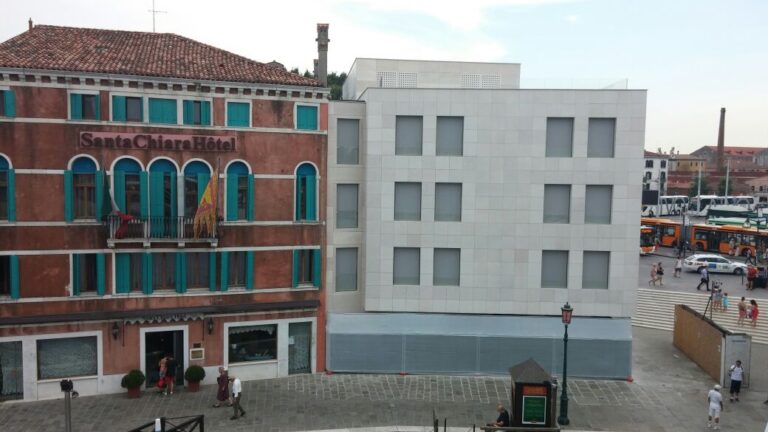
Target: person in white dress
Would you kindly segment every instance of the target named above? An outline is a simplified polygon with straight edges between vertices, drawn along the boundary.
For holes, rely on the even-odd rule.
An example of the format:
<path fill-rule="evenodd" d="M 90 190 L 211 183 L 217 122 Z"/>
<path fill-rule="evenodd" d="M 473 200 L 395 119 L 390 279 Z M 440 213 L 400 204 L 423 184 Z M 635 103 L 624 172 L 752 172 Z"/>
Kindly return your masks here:
<path fill-rule="evenodd" d="M 708 402 L 709 406 L 707 427 L 711 429 L 714 425 L 714 430 L 720 430 L 720 414 L 723 409 L 722 396 L 720 392 L 721 386 L 718 384 L 716 384 L 713 389 L 709 391 L 708 396 Z"/>

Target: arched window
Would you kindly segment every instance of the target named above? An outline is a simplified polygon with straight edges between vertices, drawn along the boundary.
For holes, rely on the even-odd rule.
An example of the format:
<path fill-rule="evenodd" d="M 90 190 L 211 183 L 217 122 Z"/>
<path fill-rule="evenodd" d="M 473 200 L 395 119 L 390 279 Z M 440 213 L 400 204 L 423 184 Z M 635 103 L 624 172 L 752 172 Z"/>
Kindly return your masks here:
<path fill-rule="evenodd" d="M 99 213 L 101 209 L 97 205 L 97 201 L 102 202 L 97 191 L 98 184 L 98 190 L 103 196 L 103 176 L 98 176 L 102 184 L 100 186 L 97 181 L 97 167 L 95 162 L 90 157 L 82 156 L 73 160 L 69 170 L 64 171 L 65 213 L 65 221 L 77 220 L 98 219 Z"/>
<path fill-rule="evenodd" d="M 117 205 L 120 211 L 138 217 L 147 217 L 149 213 L 147 195 L 147 173 L 143 171 L 141 165 L 133 159 L 123 158 L 118 161 L 114 166 L 113 170 L 114 196 Z"/>
<path fill-rule="evenodd" d="M 3 220 L 11 222 L 15 221 L 15 174 L 11 167 L 10 161 L 0 154 L 0 220 Z"/>
<path fill-rule="evenodd" d="M 248 168 L 243 162 L 232 162 L 227 169 L 227 175 L 226 206 L 227 214 L 226 218 L 228 221 L 241 220 L 253 220 L 253 181 Z"/>
<path fill-rule="evenodd" d="M 193 161 L 186 165 L 184 169 L 184 215 L 187 217 L 193 217 L 196 212 L 200 201 L 210 179 L 211 172 L 209 168 L 205 163 L 198 161 Z"/>
<path fill-rule="evenodd" d="M 164 159 L 158 159 L 151 163 L 149 167 L 150 213 L 152 235 L 156 237 L 170 236 L 175 238 L 176 226 L 176 218 L 178 214 L 177 183 L 177 168 L 170 160 Z"/>
<path fill-rule="evenodd" d="M 313 221 L 317 220 L 317 207 L 316 203 L 317 197 L 317 188 L 316 171 L 313 165 L 306 163 L 299 166 L 296 172 L 295 195 L 295 219 L 299 221 Z"/>

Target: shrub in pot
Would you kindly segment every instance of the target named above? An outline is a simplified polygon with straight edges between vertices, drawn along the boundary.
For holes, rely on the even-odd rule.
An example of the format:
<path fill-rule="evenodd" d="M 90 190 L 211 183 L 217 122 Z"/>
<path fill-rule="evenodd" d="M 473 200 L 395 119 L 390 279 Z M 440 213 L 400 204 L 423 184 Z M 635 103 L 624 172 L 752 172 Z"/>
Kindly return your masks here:
<path fill-rule="evenodd" d="M 146 378 L 142 371 L 137 369 L 135 369 L 124 375 L 121 381 L 121 386 L 127 389 L 129 398 L 136 398 L 140 397 L 141 391 L 141 386 L 145 383 Z"/>
<path fill-rule="evenodd" d="M 186 370 L 184 375 L 185 379 L 188 383 L 187 390 L 191 392 L 195 392 L 199 391 L 199 387 L 200 383 L 205 377 L 205 370 L 201 366 L 195 365 L 190 365 Z"/>

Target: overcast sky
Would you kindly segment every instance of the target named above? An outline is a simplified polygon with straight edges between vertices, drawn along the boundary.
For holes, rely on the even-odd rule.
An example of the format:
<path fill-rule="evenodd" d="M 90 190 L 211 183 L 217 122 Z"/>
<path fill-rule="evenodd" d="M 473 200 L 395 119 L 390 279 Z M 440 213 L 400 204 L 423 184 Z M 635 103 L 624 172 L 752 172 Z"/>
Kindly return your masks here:
<path fill-rule="evenodd" d="M 442 60 L 522 62 L 522 82 L 529 85 L 628 79 L 630 87 L 648 89 L 646 149 L 675 147 L 685 153 L 716 142 L 720 106 L 727 107 L 726 146 L 768 146 L 768 24 L 768 0 L 441 0 L 286 0 L 282 1 L 234 0 L 156 0 L 156 9 L 167 11 L 157 15 L 157 31 L 180 34 L 263 62 L 278 60 L 290 68 L 312 69 L 312 61 L 316 56 L 315 23 L 330 23 L 329 70 L 346 73 L 354 57 L 379 57 Z M 0 41 L 26 31 L 29 16 L 38 24 L 146 31 L 152 31 L 151 0 L 4 0 L 0 17 Z"/>

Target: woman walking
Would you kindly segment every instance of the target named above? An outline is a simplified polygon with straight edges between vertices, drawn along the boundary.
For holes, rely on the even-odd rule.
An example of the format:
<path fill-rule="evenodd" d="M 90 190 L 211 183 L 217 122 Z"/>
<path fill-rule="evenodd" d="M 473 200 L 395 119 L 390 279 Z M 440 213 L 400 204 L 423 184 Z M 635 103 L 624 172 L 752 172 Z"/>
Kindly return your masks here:
<path fill-rule="evenodd" d="M 655 285 L 656 287 L 657 275 L 657 265 L 653 264 L 650 271 L 650 276 L 651 278 L 648 283 L 649 287 L 652 283 L 654 287 Z"/>
<path fill-rule="evenodd" d="M 744 325 L 744 321 L 746 316 L 747 316 L 747 304 L 745 298 L 746 297 L 742 297 L 737 306 L 738 308 L 738 316 L 737 325 L 742 326 Z"/>
<path fill-rule="evenodd" d="M 217 402 L 212 406 L 216 408 L 220 407 L 222 403 L 226 401 L 228 406 L 231 406 L 231 402 L 229 400 L 229 379 L 227 369 L 223 367 L 219 367 L 219 375 L 217 378 Z"/>
<path fill-rule="evenodd" d="M 663 269 L 662 264 L 660 261 L 657 266 L 657 280 L 662 287 L 664 286 L 663 281 L 664 270 Z"/>
<path fill-rule="evenodd" d="M 680 278 L 681 277 L 682 267 L 682 259 L 680 255 L 679 254 L 675 263 L 674 271 L 674 275 L 672 275 L 676 278 Z"/>
<path fill-rule="evenodd" d="M 759 313 L 759 309 L 757 303 L 753 298 L 750 302 L 751 305 L 749 309 L 749 316 L 751 320 L 752 327 L 756 327 L 756 324 Z"/>

